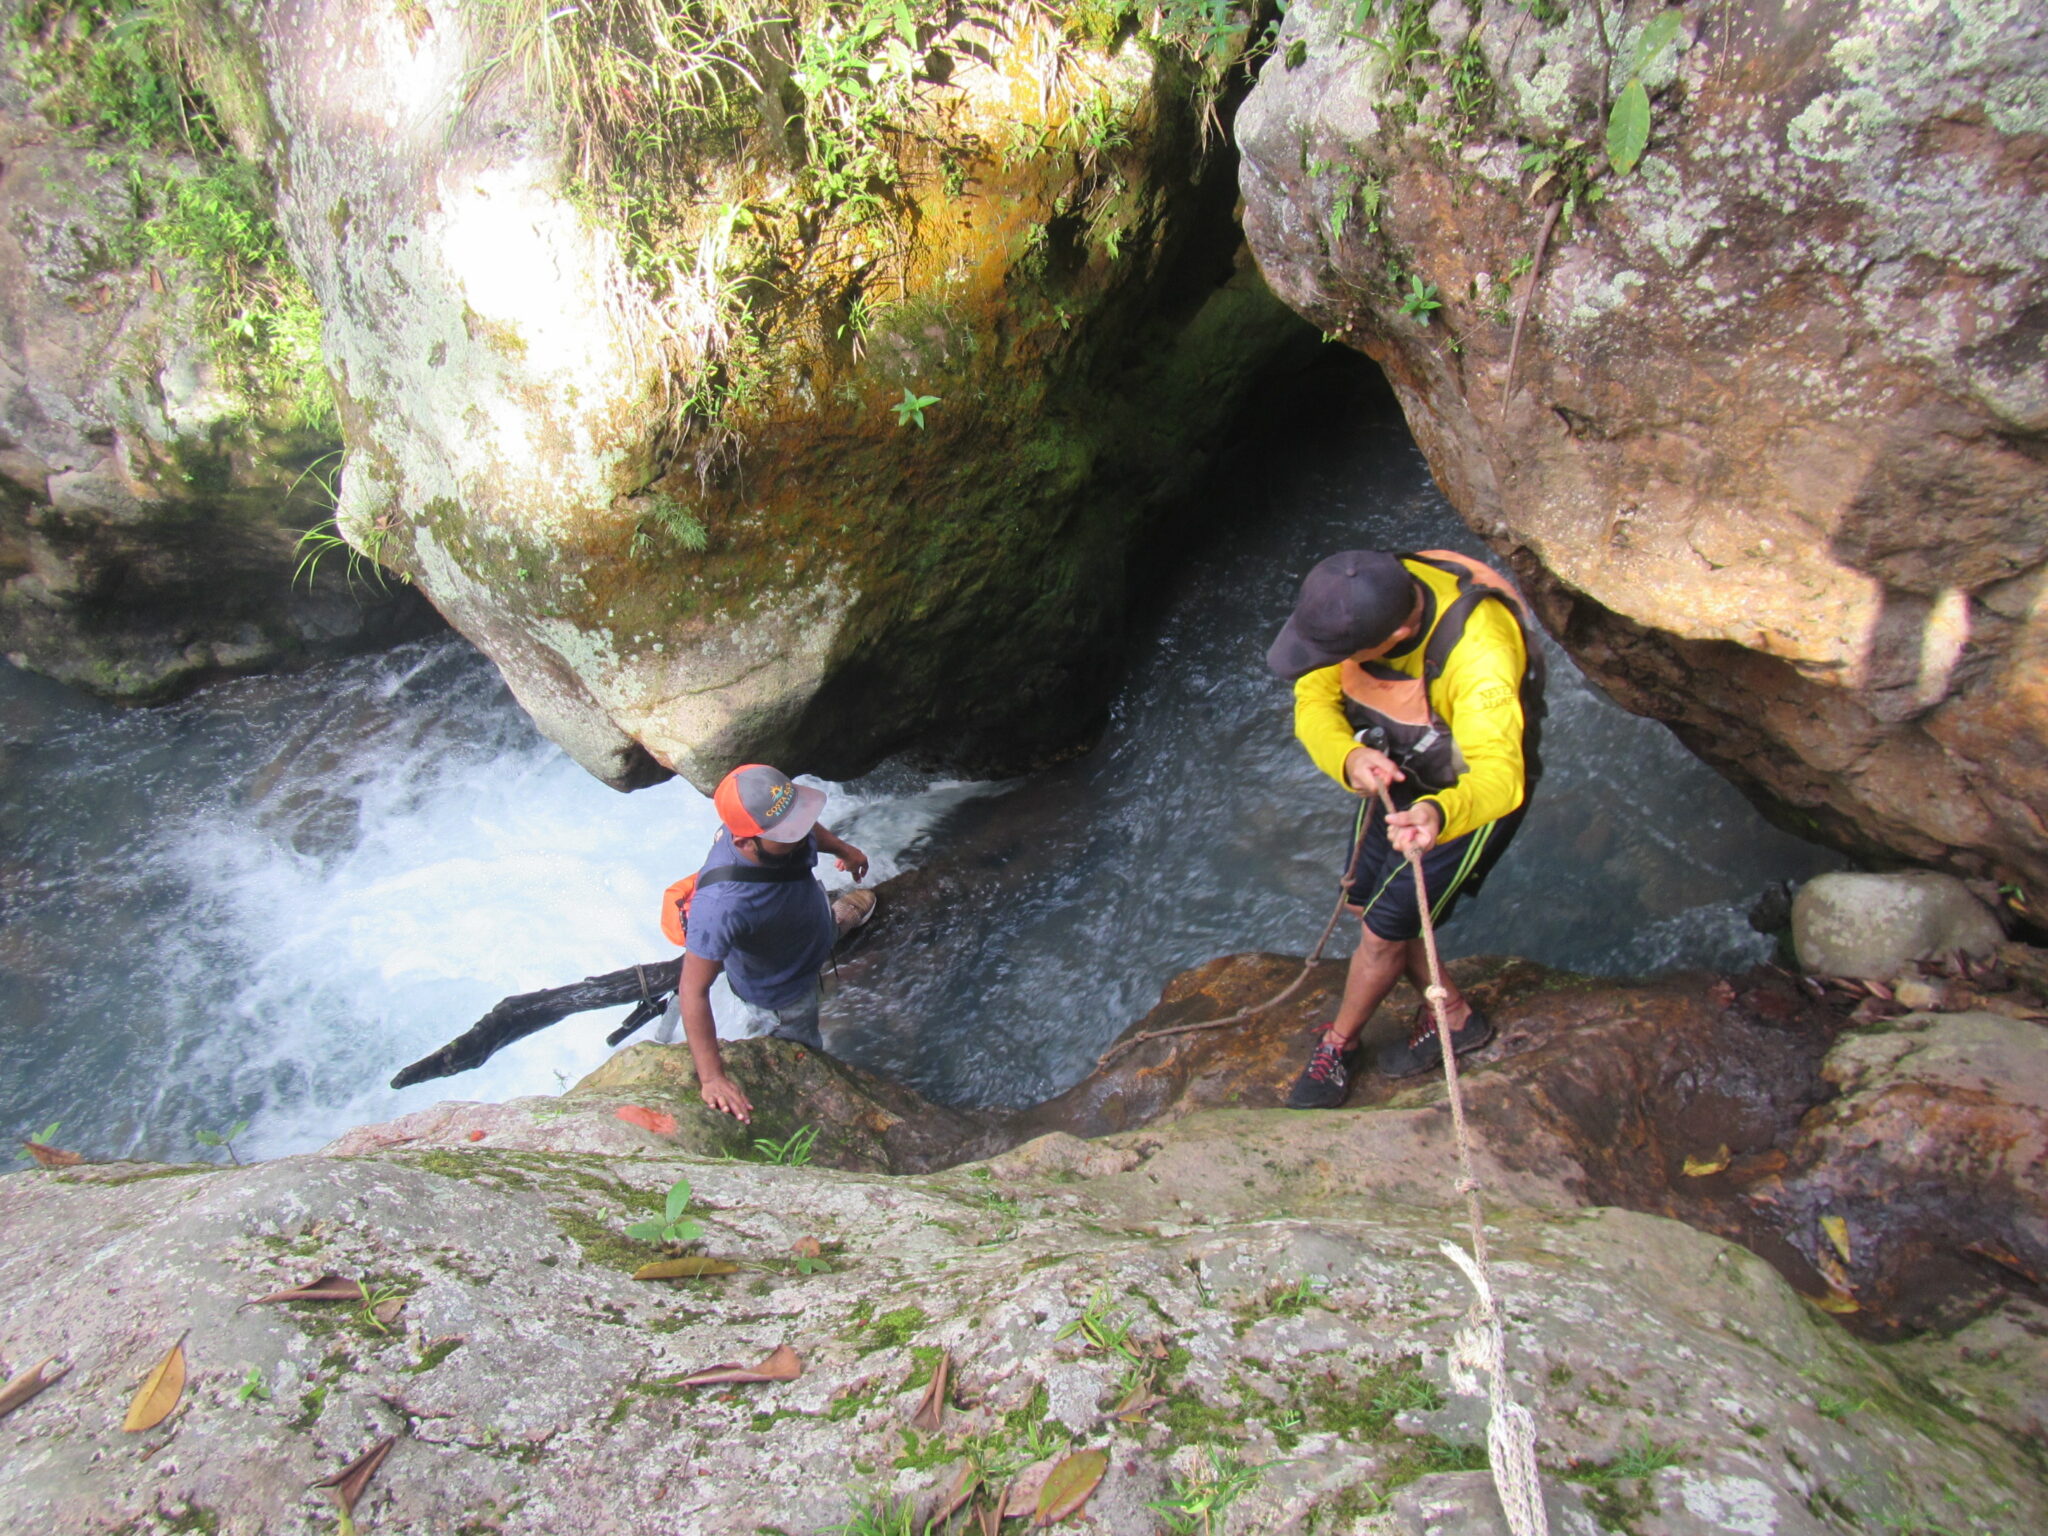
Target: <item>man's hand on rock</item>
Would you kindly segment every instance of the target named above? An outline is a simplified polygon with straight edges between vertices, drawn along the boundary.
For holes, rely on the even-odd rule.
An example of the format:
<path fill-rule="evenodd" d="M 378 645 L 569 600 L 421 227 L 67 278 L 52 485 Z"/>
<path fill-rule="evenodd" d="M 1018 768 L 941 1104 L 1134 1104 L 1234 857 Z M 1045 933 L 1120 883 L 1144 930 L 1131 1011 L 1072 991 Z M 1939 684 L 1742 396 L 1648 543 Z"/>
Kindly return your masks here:
<path fill-rule="evenodd" d="M 845 854 L 836 860 L 837 868 L 851 873 L 853 880 L 857 883 L 863 879 L 868 871 L 869 861 L 865 853 L 852 845 L 845 844 Z"/>
<path fill-rule="evenodd" d="M 1394 812 L 1387 817 L 1386 824 L 1389 842 L 1395 851 L 1405 856 L 1409 854 L 1425 854 L 1436 845 L 1442 826 L 1441 811 L 1433 801 L 1421 801 L 1406 810 Z"/>
<path fill-rule="evenodd" d="M 1344 770 L 1347 782 L 1355 792 L 1370 796 L 1405 778 L 1405 774 L 1388 755 L 1368 746 L 1359 745 L 1345 759 Z"/>
<path fill-rule="evenodd" d="M 750 1123 L 752 1106 L 746 1095 L 730 1077 L 720 1076 L 706 1079 L 701 1083 L 700 1092 L 705 1103 L 711 1108 L 733 1116 L 744 1123 Z"/>

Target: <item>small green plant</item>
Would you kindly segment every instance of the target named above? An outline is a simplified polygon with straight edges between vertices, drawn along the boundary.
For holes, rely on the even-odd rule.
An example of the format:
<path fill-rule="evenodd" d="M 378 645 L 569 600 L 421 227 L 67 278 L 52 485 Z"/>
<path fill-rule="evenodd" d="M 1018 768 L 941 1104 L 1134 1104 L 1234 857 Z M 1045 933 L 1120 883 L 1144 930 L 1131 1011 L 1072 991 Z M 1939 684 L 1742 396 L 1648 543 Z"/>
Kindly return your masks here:
<path fill-rule="evenodd" d="M 1854 1399 L 1833 1394 L 1823 1394 L 1816 1400 L 1815 1411 L 1824 1417 L 1837 1422 L 1845 1420 L 1850 1414 L 1866 1410 L 1872 1405 L 1868 1398 Z"/>
<path fill-rule="evenodd" d="M 1268 1304 L 1269 1314 L 1280 1316 L 1297 1316 L 1311 1305 L 1322 1306 L 1322 1287 L 1318 1282 L 1318 1277 L 1303 1275 L 1291 1286 L 1285 1287 L 1273 1295 Z"/>
<path fill-rule="evenodd" d="M 362 1286 L 363 1293 L 359 1305 L 360 1320 L 364 1325 L 380 1334 L 389 1335 L 391 1328 L 390 1322 L 381 1313 L 392 1311 L 394 1303 L 401 1303 L 408 1293 L 405 1287 L 395 1284 Z"/>
<path fill-rule="evenodd" d="M 917 1500 L 913 1498 L 899 1502 L 886 1499 L 879 1500 L 855 1512 L 849 1520 L 833 1528 L 837 1536 L 923 1536 L 917 1516 Z"/>
<path fill-rule="evenodd" d="M 658 494 L 650 499 L 647 516 L 652 523 L 683 549 L 692 552 L 701 552 L 708 547 L 708 527 L 697 514 L 666 494 Z"/>
<path fill-rule="evenodd" d="M 625 1235 L 638 1241 L 670 1245 L 683 1245 L 700 1240 L 704 1233 L 701 1224 L 686 1215 L 692 1197 L 692 1189 L 688 1179 L 679 1179 L 668 1190 L 664 1204 L 664 1216 L 635 1223 L 625 1228 Z"/>
<path fill-rule="evenodd" d="M 940 397 L 918 394 L 906 386 L 902 399 L 890 408 L 896 413 L 898 427 L 913 424 L 921 431 L 926 425 L 924 415 L 925 409 L 938 403 Z"/>
<path fill-rule="evenodd" d="M 233 1141 L 247 1130 L 250 1122 L 243 1118 L 224 1131 L 202 1129 L 195 1132 L 194 1138 L 196 1143 L 202 1146 L 225 1149 L 235 1165 L 240 1166 L 239 1158 L 232 1145 Z"/>
<path fill-rule="evenodd" d="M 792 1166 L 806 1166 L 810 1163 L 813 1147 L 819 1133 L 819 1127 L 806 1125 L 781 1142 L 766 1138 L 756 1138 L 752 1144 L 760 1160 L 773 1165 Z"/>
<path fill-rule="evenodd" d="M 40 1131 L 28 1136 L 25 1140 L 33 1145 L 48 1147 L 62 1123 L 60 1119 L 52 1122 Z M 18 1158 L 32 1158 L 34 1154 L 24 1149 L 14 1155 Z"/>
<path fill-rule="evenodd" d="M 1247 1465 L 1212 1445 L 1204 1447 L 1206 1467 L 1185 1477 L 1175 1476 L 1166 1498 L 1148 1502 L 1147 1507 L 1159 1512 L 1170 1530 L 1183 1536 L 1213 1536 L 1215 1519 L 1257 1484 L 1269 1463 Z"/>
<path fill-rule="evenodd" d="M 1112 1312 L 1112 1300 L 1105 1291 L 1097 1291 L 1090 1298 L 1078 1316 L 1058 1331 L 1056 1341 L 1079 1336 L 1088 1351 L 1119 1356 L 1135 1364 L 1138 1359 L 1135 1347 L 1128 1341 L 1133 1322 Z"/>
<path fill-rule="evenodd" d="M 1436 284 L 1424 281 L 1419 275 L 1409 274 L 1408 279 L 1408 290 L 1401 302 L 1401 312 L 1417 319 L 1424 325 L 1429 324 L 1431 313 L 1442 308 Z"/>
<path fill-rule="evenodd" d="M 1641 75 L 1677 38 L 1683 21 L 1680 11 L 1670 8 L 1652 17 L 1638 37 L 1632 57 L 1628 82 L 1610 107 L 1604 145 L 1610 167 L 1617 177 L 1627 176 L 1637 165 L 1647 147 L 1651 125 L 1651 105 Z"/>
<path fill-rule="evenodd" d="M 248 1368 L 244 1380 L 236 1387 L 235 1398 L 238 1403 L 246 1404 L 252 1401 L 268 1401 L 271 1395 L 260 1367 L 253 1365 Z"/>

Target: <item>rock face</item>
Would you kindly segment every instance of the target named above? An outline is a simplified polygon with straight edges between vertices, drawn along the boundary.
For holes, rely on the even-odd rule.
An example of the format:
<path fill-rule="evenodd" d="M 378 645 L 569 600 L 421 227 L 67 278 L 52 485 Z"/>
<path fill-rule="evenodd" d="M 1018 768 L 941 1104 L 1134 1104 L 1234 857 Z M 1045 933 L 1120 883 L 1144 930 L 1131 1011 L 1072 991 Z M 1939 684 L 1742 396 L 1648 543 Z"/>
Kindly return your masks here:
<path fill-rule="evenodd" d="M 1221 142 L 1202 125 L 1219 76 L 1171 37 L 1089 34 L 1046 11 L 981 12 L 852 33 L 828 7 L 740 28 L 719 104 L 698 103 L 638 150 L 573 92 L 602 68 L 645 68 L 564 34 L 563 99 L 519 74 L 520 40 L 452 9 L 405 26 L 341 0 L 243 11 L 259 41 L 288 237 L 324 308 L 348 447 L 341 524 L 357 546 L 409 577 L 495 662 L 539 726 L 600 777 L 625 788 L 680 770 L 704 788 L 745 756 L 842 776 L 906 745 L 1010 765 L 1074 744 L 1106 705 L 1131 555 L 1165 496 L 1199 470 L 1216 429 L 1265 360 L 1312 337 L 1240 261 Z"/>
<path fill-rule="evenodd" d="M 1277 294 L 1384 365 L 1440 484 L 1467 519 L 1513 560 L 1574 657 L 1630 708 L 1668 720 L 1692 747 L 1806 828 L 1854 850 L 2040 883 L 2048 879 L 2048 623 L 2041 603 L 2048 544 L 2048 249 L 2039 212 L 2048 184 L 2048 19 L 2036 8 L 1844 0 L 1815 13 L 1485 4 L 1363 7 L 1308 0 L 1293 6 L 1239 120 L 1247 237 Z M 1604 154 L 1611 106 L 1648 105 L 1648 152 L 1622 172 Z"/>
<path fill-rule="evenodd" d="M 166 699 L 201 681 L 391 642 L 436 625 L 430 609 L 402 584 L 350 578 L 339 555 L 295 582 L 297 534 L 332 515 L 319 501 L 320 465 L 339 449 L 335 432 L 295 421 L 291 401 L 266 394 L 221 365 L 192 265 L 161 254 L 137 260 L 134 197 L 121 171 L 95 167 L 90 142 L 55 129 L 32 109 L 17 81 L 0 74 L 0 348 L 0 655 L 103 697 L 144 702 Z M 156 175 L 170 165 L 161 155 L 137 155 Z"/>
<path fill-rule="evenodd" d="M 71 1374 L 7 1418 L 0 1495 L 13 1518 L 40 1530 L 310 1532 L 333 1527 L 322 1480 L 387 1436 L 397 1439 L 355 1512 L 364 1530 L 636 1533 L 818 1531 L 903 1499 L 929 1510 L 969 1462 L 993 1484 L 1075 1447 L 1109 1453 L 1087 1513 L 1101 1531 L 1152 1530 L 1149 1500 L 1194 1500 L 1204 1477 L 1255 1466 L 1228 1513 L 1231 1531 L 1373 1533 L 1497 1529 L 1482 1457 L 1484 1403 L 1446 1391 L 1444 1355 L 1471 1294 L 1437 1245 L 1460 1234 L 1449 1176 L 1385 1188 L 1371 1111 L 1327 1117 L 1222 1110 L 1091 1145 L 1055 1136 L 977 1166 L 912 1178 L 700 1161 L 663 1148 L 601 1158 L 571 1150 L 383 1152 L 192 1172 L 117 1165 L 0 1178 L 0 1348 L 11 1367 L 61 1355 Z M 1565 1187 L 1532 1180 L 1490 1209 L 1515 1394 L 1534 1412 L 1553 1531 L 1590 1536 L 1607 1520 L 1648 1536 L 1748 1531 L 1794 1536 L 1930 1522 L 1971 1534 L 2041 1528 L 2048 1498 L 2023 1444 L 1921 1379 L 1971 1368 L 1924 1340 L 1910 1354 L 1850 1339 L 1741 1248 L 1658 1217 L 1579 1207 Z M 668 1284 L 627 1277 L 656 1251 L 621 1235 L 685 1177 L 710 1250 L 746 1266 L 731 1276 Z M 119 1420 L 139 1380 L 181 1334 L 190 1373 L 178 1412 L 156 1430 L 123 1435 Z M 327 1271 L 358 1277 L 405 1304 L 387 1325 L 349 1304 L 242 1305 Z M 802 1361 L 794 1382 L 691 1389 L 681 1376 L 721 1360 L 752 1364 L 784 1344 Z M 936 1432 L 908 1425 L 941 1360 L 950 1366 Z M 2015 1332 L 2003 1369 L 2039 1372 L 2040 1343 Z M 791 1249 L 808 1237 L 825 1255 L 800 1272 Z"/>
<path fill-rule="evenodd" d="M 1793 941 L 1802 966 L 1810 973 L 1883 981 L 1892 979 L 1916 961 L 1941 958 L 1959 952 L 1979 957 L 1995 954 L 2005 937 L 1996 919 L 1959 879 L 1925 871 L 1879 875 L 1832 871 L 1802 885 L 1791 905 Z"/>

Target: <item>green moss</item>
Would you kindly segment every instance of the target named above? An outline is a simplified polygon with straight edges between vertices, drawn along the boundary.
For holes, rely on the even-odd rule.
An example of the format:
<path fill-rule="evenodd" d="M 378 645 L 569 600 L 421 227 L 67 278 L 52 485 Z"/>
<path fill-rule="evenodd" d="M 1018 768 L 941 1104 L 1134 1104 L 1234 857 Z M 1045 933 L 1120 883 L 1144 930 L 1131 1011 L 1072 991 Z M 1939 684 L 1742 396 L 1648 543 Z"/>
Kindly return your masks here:
<path fill-rule="evenodd" d="M 139 1172 L 111 1177 L 103 1176 L 82 1179 L 69 1172 L 60 1172 L 55 1176 L 57 1182 L 87 1184 L 102 1187 L 117 1187 L 154 1180 L 192 1176 L 224 1171 L 212 1165 L 198 1164 L 154 1167 Z"/>
<path fill-rule="evenodd" d="M 1408 1356 L 1386 1364 L 1361 1377 L 1354 1387 L 1346 1387 L 1332 1376 L 1311 1377 L 1300 1389 L 1305 1416 L 1314 1429 L 1373 1441 L 1386 1439 L 1395 1416 L 1404 1411 L 1433 1409 L 1442 1406 L 1441 1392 L 1421 1374 L 1418 1357 Z"/>
<path fill-rule="evenodd" d="M 624 1237 L 621 1232 L 593 1218 L 578 1207 L 560 1206 L 549 1208 L 549 1214 L 559 1229 L 578 1245 L 586 1262 L 630 1273 L 661 1256 L 657 1249 Z"/>
<path fill-rule="evenodd" d="M 321 1382 L 312 1386 L 300 1399 L 301 1411 L 290 1423 L 289 1427 L 296 1431 L 304 1432 L 312 1428 L 321 1415 L 329 1389 L 329 1383 Z"/>
<path fill-rule="evenodd" d="M 943 1352 L 937 1346 L 911 1346 L 912 1367 L 898 1390 L 909 1390 L 923 1388 L 931 1381 Z"/>
<path fill-rule="evenodd" d="M 435 1369 L 464 1344 L 465 1340 L 459 1337 L 449 1337 L 437 1341 L 428 1347 L 415 1364 L 401 1368 L 408 1374 L 424 1374 Z"/>
<path fill-rule="evenodd" d="M 912 1304 L 878 1316 L 860 1324 L 857 1329 L 861 1353 L 865 1354 L 886 1348 L 902 1348 L 929 1324 L 929 1318 L 922 1308 Z"/>
<path fill-rule="evenodd" d="M 1182 1444 L 1209 1443 L 1229 1443 L 1235 1440 L 1241 1416 L 1236 1410 L 1220 1408 L 1207 1402 L 1194 1392 L 1185 1389 L 1170 1396 L 1157 1416 L 1174 1442 Z"/>

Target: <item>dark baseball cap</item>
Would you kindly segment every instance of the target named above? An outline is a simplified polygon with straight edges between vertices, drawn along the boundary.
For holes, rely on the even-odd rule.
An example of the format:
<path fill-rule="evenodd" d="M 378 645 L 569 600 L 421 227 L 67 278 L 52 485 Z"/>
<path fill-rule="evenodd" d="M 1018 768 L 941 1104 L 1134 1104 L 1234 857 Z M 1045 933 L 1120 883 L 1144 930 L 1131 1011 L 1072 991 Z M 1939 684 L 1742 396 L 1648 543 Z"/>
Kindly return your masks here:
<path fill-rule="evenodd" d="M 1377 551 L 1344 551 L 1322 560 L 1306 576 L 1294 611 L 1267 652 L 1266 662 L 1273 674 L 1291 681 L 1313 670 L 1337 664 L 1358 651 L 1381 644 L 1412 615 L 1417 593 L 1415 580 L 1395 556 Z"/>
<path fill-rule="evenodd" d="M 727 774 L 714 791 L 713 801 L 721 820 L 734 837 L 766 837 L 777 843 L 801 842 L 815 824 L 827 800 L 823 790 L 794 784 L 788 777 L 769 765 L 752 764 L 740 766 Z"/>

